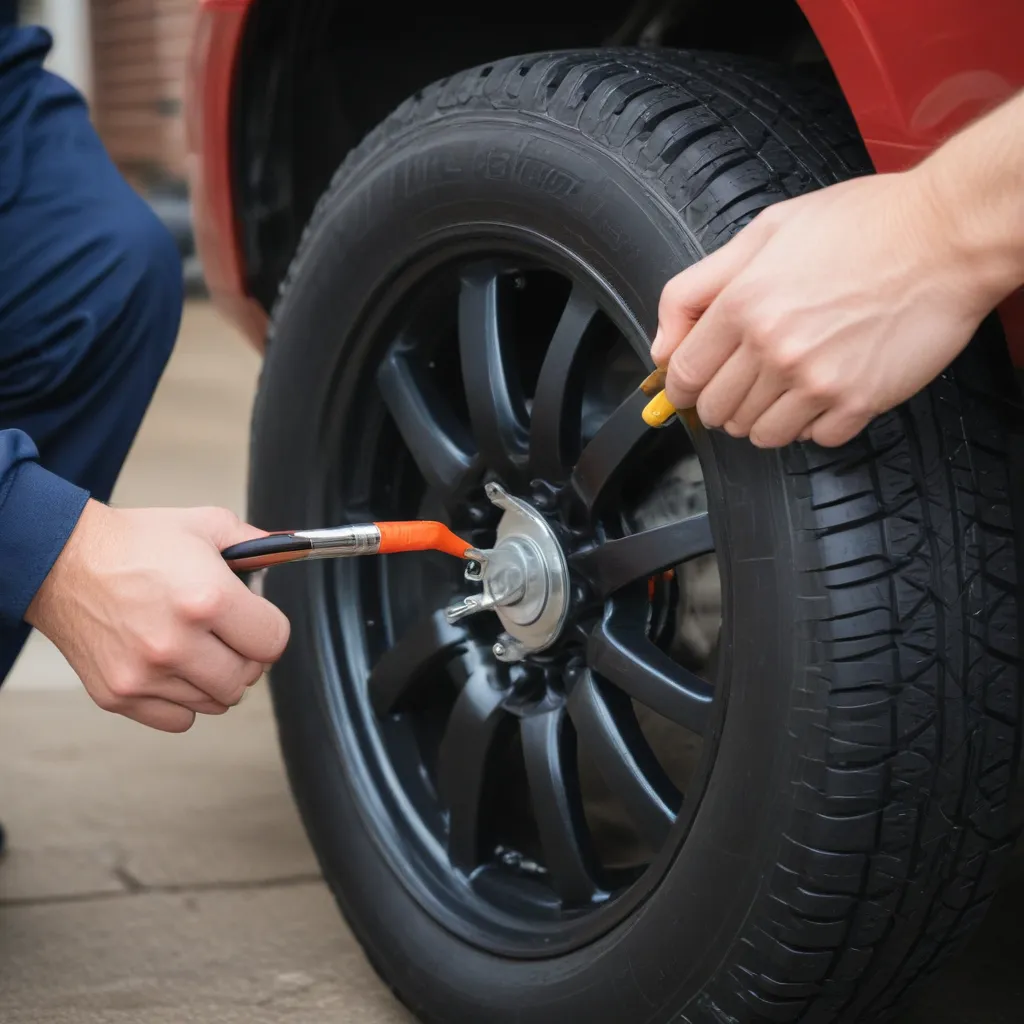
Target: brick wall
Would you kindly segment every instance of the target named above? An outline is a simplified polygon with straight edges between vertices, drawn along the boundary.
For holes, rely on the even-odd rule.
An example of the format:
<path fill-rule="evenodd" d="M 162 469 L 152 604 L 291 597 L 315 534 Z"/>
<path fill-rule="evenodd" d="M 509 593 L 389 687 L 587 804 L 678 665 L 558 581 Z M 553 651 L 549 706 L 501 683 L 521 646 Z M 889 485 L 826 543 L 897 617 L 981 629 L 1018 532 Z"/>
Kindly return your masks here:
<path fill-rule="evenodd" d="M 183 83 L 196 0 L 91 0 L 91 27 L 93 51 L 93 115 L 97 128 L 116 163 L 133 184 L 144 190 L 161 183 L 183 183 L 185 176 L 184 130 L 182 120 Z"/>

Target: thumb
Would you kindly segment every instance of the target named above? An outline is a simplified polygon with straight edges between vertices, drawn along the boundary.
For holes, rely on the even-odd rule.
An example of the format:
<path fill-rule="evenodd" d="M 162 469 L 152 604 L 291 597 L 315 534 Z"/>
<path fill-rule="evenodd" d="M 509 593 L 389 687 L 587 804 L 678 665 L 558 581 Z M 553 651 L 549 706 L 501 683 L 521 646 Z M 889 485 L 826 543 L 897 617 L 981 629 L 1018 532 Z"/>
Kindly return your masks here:
<path fill-rule="evenodd" d="M 227 509 L 211 507 L 191 509 L 188 513 L 192 520 L 194 529 L 219 550 L 241 542 L 267 536 L 267 532 L 241 521 L 237 515 Z"/>
<path fill-rule="evenodd" d="M 755 219 L 725 245 L 674 277 L 665 285 L 659 302 L 658 327 L 651 349 L 652 358 L 658 366 L 665 367 L 671 356 L 721 291 L 738 275 L 765 243 L 769 234 L 767 219 L 762 216 Z"/>

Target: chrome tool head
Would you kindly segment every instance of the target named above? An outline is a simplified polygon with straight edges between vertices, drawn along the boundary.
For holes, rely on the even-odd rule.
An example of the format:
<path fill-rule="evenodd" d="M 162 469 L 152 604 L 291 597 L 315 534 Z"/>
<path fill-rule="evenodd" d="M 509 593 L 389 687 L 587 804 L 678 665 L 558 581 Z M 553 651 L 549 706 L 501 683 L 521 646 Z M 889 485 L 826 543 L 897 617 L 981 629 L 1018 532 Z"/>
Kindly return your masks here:
<path fill-rule="evenodd" d="M 453 622 L 483 610 L 497 613 L 505 631 L 493 648 L 494 656 L 503 661 L 520 661 L 529 653 L 544 650 L 556 640 L 566 619 L 569 603 L 569 578 L 567 564 L 559 542 L 545 519 L 527 503 L 510 495 L 500 485 L 491 482 L 485 488 L 489 500 L 503 511 L 493 549 L 468 551 L 469 564 L 464 575 L 469 581 L 483 583 L 483 592 L 463 599 L 446 609 L 447 620 Z"/>

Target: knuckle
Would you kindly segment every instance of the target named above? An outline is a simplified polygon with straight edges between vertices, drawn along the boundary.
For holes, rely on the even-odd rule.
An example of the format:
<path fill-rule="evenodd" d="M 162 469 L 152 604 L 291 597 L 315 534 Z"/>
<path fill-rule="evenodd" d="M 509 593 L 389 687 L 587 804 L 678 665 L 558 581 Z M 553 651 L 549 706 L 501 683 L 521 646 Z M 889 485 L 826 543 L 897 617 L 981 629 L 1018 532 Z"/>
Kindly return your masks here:
<path fill-rule="evenodd" d="M 229 691 L 223 695 L 223 700 L 216 703 L 227 709 L 238 705 L 247 691 L 247 687 L 235 685 Z"/>
<path fill-rule="evenodd" d="M 737 317 L 740 323 L 744 343 L 767 363 L 772 363 L 787 346 L 787 335 L 774 311 L 755 295 L 737 300 Z"/>
<path fill-rule="evenodd" d="M 847 395 L 844 404 L 844 409 L 847 419 L 859 423 L 865 423 L 871 418 L 874 411 L 870 400 L 864 392 L 858 389 L 856 391 Z"/>
<path fill-rule="evenodd" d="M 108 710 L 116 710 L 127 702 L 143 694 L 145 687 L 145 678 L 143 674 L 127 669 L 121 669 L 111 674 L 106 681 L 109 693 L 105 698 L 111 703 L 118 706 L 114 708 L 104 708 Z"/>
<path fill-rule="evenodd" d="M 804 369 L 801 374 L 800 387 L 811 398 L 820 402 L 832 402 L 838 395 L 838 383 L 833 375 L 816 367 L 812 366 Z"/>
<path fill-rule="evenodd" d="M 193 509 L 194 521 L 203 534 L 211 534 L 226 533 L 232 531 L 238 527 L 240 523 L 238 516 L 229 510 L 221 507 L 211 506 Z"/>
<path fill-rule="evenodd" d="M 107 712 L 116 713 L 124 707 L 124 699 L 120 694 L 115 691 L 113 682 L 108 682 L 108 692 L 100 693 L 94 697 L 94 701 L 100 709 Z"/>
<path fill-rule="evenodd" d="M 237 673 L 223 692 L 217 695 L 218 702 L 228 707 L 236 706 L 248 690 L 249 686 L 256 681 L 262 673 L 262 666 L 256 663 L 246 665 L 241 671 Z"/>
<path fill-rule="evenodd" d="M 199 588 L 180 599 L 179 612 L 186 621 L 193 624 L 205 624 L 216 618 L 223 608 L 224 597 L 220 588 L 216 587 Z"/>
<path fill-rule="evenodd" d="M 663 287 L 660 298 L 659 305 L 661 309 L 677 306 L 683 301 L 688 291 L 688 284 L 686 278 L 686 270 L 669 279 Z"/>
<path fill-rule="evenodd" d="M 700 390 L 704 382 L 693 368 L 683 360 L 675 359 L 670 365 L 666 383 L 672 387 L 674 393 L 680 393 L 691 394 Z"/>
<path fill-rule="evenodd" d="M 209 698 L 204 700 L 198 700 L 187 705 L 187 709 L 197 714 L 212 715 L 220 715 L 226 713 L 230 708 L 229 703 L 215 698 Z"/>
<path fill-rule="evenodd" d="M 765 329 L 761 335 L 758 343 L 762 357 L 766 363 L 773 371 L 784 379 L 792 379 L 801 373 L 803 355 L 800 349 L 791 344 L 787 344 L 774 330 Z"/>
<path fill-rule="evenodd" d="M 836 431 L 836 445 L 844 444 L 852 440 L 859 435 L 866 429 L 875 415 L 875 410 L 869 405 L 858 406 L 858 411 L 848 411 Z"/>
<path fill-rule="evenodd" d="M 761 363 L 768 365 L 775 365 L 776 352 L 773 352 L 770 337 L 763 325 L 754 325 L 745 330 L 743 337 L 743 344 L 752 351 Z"/>
<path fill-rule="evenodd" d="M 716 300 L 716 304 L 720 313 L 729 321 L 741 327 L 752 300 L 749 290 L 740 282 L 736 282 L 722 290 Z"/>
<path fill-rule="evenodd" d="M 176 663 L 179 651 L 177 643 L 173 637 L 168 635 L 152 635 L 145 638 L 142 642 L 142 657 L 148 666 L 159 669 L 169 669 Z"/>
<path fill-rule="evenodd" d="M 775 365 L 780 358 L 796 349 L 789 340 L 790 334 L 785 322 L 785 314 L 759 286 L 751 285 L 735 289 L 730 314 L 741 332 L 744 344 L 749 347 L 768 365 Z"/>
<path fill-rule="evenodd" d="M 839 446 L 850 438 L 844 434 L 839 432 L 833 427 L 826 428 L 817 428 L 812 433 L 812 438 L 815 444 L 824 448 L 831 448 Z"/>
<path fill-rule="evenodd" d="M 239 520 L 237 515 L 228 509 L 220 506 L 208 506 L 199 510 L 206 520 L 214 524 L 237 524 Z"/>

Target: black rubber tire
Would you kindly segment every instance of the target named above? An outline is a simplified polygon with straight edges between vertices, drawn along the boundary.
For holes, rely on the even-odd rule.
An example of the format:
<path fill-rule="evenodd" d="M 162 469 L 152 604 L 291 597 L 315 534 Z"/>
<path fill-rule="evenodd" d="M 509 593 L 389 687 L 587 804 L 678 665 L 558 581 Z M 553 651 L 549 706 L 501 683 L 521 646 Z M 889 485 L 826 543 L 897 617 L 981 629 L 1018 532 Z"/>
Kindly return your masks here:
<path fill-rule="evenodd" d="M 314 619 L 300 569 L 274 570 L 266 591 L 293 619 L 293 639 L 271 682 L 283 753 L 299 807 L 330 886 L 381 977 L 422 1020 L 444 1024 L 685 1021 L 691 1024 L 743 1024 L 756 1021 L 859 1022 L 886 1018 L 908 989 L 960 944 L 984 914 L 1015 833 L 1010 808 L 1021 738 L 1016 538 L 1021 510 L 1010 465 L 1017 459 L 1021 424 L 1010 367 L 998 326 L 989 322 L 959 361 L 927 390 L 838 451 L 804 445 L 767 453 L 719 434 L 707 438 L 720 471 L 707 488 L 725 535 L 732 580 L 732 692 L 715 768 L 688 839 L 659 887 L 635 916 L 583 950 L 548 960 L 519 961 L 492 956 L 453 937 L 411 898 L 380 857 L 354 800 L 323 704 Z M 605 273 L 647 330 L 653 330 L 661 284 L 696 256 L 722 244 L 768 204 L 870 169 L 849 114 L 826 88 L 753 63 L 689 53 L 601 51 L 528 56 L 457 74 L 408 100 L 349 156 L 315 212 L 278 304 L 254 419 L 250 515 L 267 529 L 306 525 L 316 487 L 309 450 L 348 336 L 378 281 L 414 238 L 416 216 L 441 207 L 455 220 L 472 208 L 543 226 Z"/>

